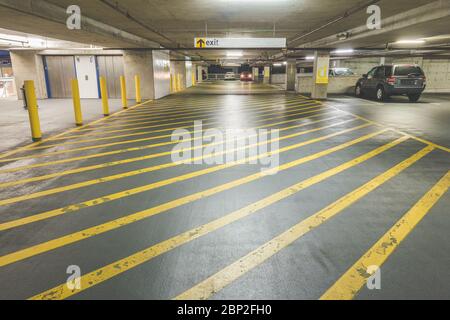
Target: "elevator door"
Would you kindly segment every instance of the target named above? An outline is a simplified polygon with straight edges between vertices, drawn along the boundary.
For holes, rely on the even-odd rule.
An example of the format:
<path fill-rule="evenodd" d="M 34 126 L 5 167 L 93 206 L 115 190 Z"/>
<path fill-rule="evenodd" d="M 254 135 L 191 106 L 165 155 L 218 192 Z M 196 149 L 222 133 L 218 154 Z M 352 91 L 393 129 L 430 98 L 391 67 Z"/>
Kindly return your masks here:
<path fill-rule="evenodd" d="M 71 80 L 76 78 L 76 75 L 74 61 L 74 56 L 44 56 L 46 69 L 48 79 L 49 91 L 49 96 L 52 98 L 72 98 Z"/>
<path fill-rule="evenodd" d="M 108 93 L 110 98 L 116 99 L 121 97 L 120 80 L 120 76 L 124 75 L 123 58 L 122 56 L 98 56 L 97 59 L 99 75 L 105 78 L 107 83 Z"/>

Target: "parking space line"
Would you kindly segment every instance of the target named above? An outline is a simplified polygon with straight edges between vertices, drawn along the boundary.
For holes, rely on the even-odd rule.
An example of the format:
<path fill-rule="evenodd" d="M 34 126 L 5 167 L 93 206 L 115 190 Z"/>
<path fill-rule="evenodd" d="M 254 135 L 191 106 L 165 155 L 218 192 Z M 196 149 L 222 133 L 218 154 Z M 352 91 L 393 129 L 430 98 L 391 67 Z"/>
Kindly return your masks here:
<path fill-rule="evenodd" d="M 66 159 L 40 163 L 31 165 L 27 165 L 23 166 L 0 170 L 0 174 L 14 172 L 47 166 L 61 164 L 76 161 L 96 158 L 136 151 L 145 150 L 154 147 L 150 146 L 145 146 L 135 147 L 107 152 L 88 155 Z M 263 128 L 268 126 L 272 126 L 294 122 L 301 120 L 317 118 L 318 117 L 327 116 L 337 111 L 327 113 L 322 113 L 311 116 L 306 116 L 300 117 L 290 120 L 288 120 L 257 127 L 258 128 Z M 262 119 L 265 121 L 275 118 L 270 118 L 268 119 Z M 262 122 L 261 120 L 257 122 Z"/>
<path fill-rule="evenodd" d="M 114 175 L 108 176 L 64 186 L 45 190 L 0 200 L 0 206 L 6 205 L 38 198 L 85 187 L 126 178 L 173 167 L 186 163 L 186 159 L 182 161 L 170 162 L 164 164 L 126 172 Z M 212 154 L 205 156 L 190 158 L 191 163 L 195 163 L 196 160 L 203 160 L 230 153 L 251 148 L 263 144 L 271 143 L 275 141 L 282 141 L 319 131 L 324 129 L 354 121 L 359 119 L 350 119 L 339 123 L 323 127 L 295 133 L 266 141 L 262 141 L 256 144 L 249 145 L 241 148 L 237 148 Z M 285 152 L 304 145 L 311 141 L 318 141 L 317 139 L 312 139 L 293 145 L 276 150 L 269 153 L 265 153 L 258 156 L 257 159 L 266 157 L 270 154 L 275 154 Z M 353 128 L 344 130 L 334 134 L 335 136 L 369 126 L 371 124 L 366 124 Z M 152 155 L 145 157 L 147 159 L 156 157 L 156 155 Z M 171 155 L 173 151 L 168 151 L 166 155 Z M 333 134 L 331 134 L 326 137 L 332 137 Z M 126 163 L 127 160 L 123 160 L 122 163 Z M 203 149 L 203 146 L 198 147 Z"/>
<path fill-rule="evenodd" d="M 93 142 L 108 140 L 117 139 L 142 135 L 147 135 L 151 133 L 147 131 L 138 132 L 134 133 L 103 137 L 91 139 L 82 140 L 66 141 L 61 143 L 57 143 L 49 145 L 39 146 L 27 149 L 27 151 L 40 150 L 47 149 L 59 146 L 63 146 L 79 144 Z M 317 108 L 317 106 L 311 106 L 304 108 L 297 108 L 297 106 L 294 106 L 285 108 L 288 110 L 293 109 L 296 111 L 303 110 L 307 110 Z M 266 111 L 258 111 L 253 114 L 269 114 L 274 111 L 271 111 L 272 107 L 268 107 L 259 109 L 262 110 L 269 109 Z M 158 137 L 151 137 L 154 139 L 158 139 Z M 165 137 L 169 137 L 172 135 L 167 135 Z"/>
<path fill-rule="evenodd" d="M 448 171 L 441 180 L 428 191 L 404 216 L 397 221 L 391 229 L 387 232 L 347 271 L 322 295 L 321 300 L 350 300 L 354 298 L 362 288 L 370 275 L 366 271 L 369 266 L 376 266 L 380 268 L 421 221 L 448 190 L 450 183 L 450 171 Z"/>
<path fill-rule="evenodd" d="M 194 109 L 190 108 L 184 111 L 180 110 L 175 110 L 169 111 L 166 109 L 162 109 L 156 113 L 152 110 L 144 110 L 133 112 L 127 113 L 120 118 L 124 119 L 124 118 L 128 119 L 132 117 L 148 116 L 149 117 L 153 116 L 157 117 L 170 115 L 171 116 L 182 116 L 201 113 L 215 113 L 222 110 L 229 107 L 222 105 L 217 105 L 217 106 L 198 109 Z M 291 100 L 282 102 L 277 100 L 264 100 L 264 102 L 259 101 L 259 102 L 244 103 L 243 102 L 244 106 L 237 105 L 242 108 L 236 111 L 256 110 L 261 107 L 267 106 L 280 107 L 287 105 L 306 103 L 312 101 L 307 101 L 303 99 L 299 100 Z"/>
<path fill-rule="evenodd" d="M 49 157 L 56 155 L 72 153 L 75 152 L 91 150 L 101 148 L 134 143 L 152 140 L 151 136 L 150 138 L 145 138 L 129 140 L 110 143 L 91 146 L 77 148 L 50 152 L 42 154 L 34 155 L 23 156 L 14 158 L 1 159 L 0 163 L 4 162 L 8 162 L 26 159 L 33 159 Z M 298 112 L 294 111 L 291 111 L 281 116 L 277 116 L 272 118 L 272 120 L 286 117 L 291 116 L 306 114 L 314 113 L 314 112 L 323 110 L 323 107 L 317 106 L 314 110 Z M 166 144 L 160 143 L 156 146 L 163 146 Z M 258 116 L 259 117 L 263 117 L 268 115 Z M 278 112 L 273 114 L 279 114 Z"/>
<path fill-rule="evenodd" d="M 445 147 L 441 145 L 437 144 L 425 139 L 415 136 L 394 128 L 390 127 L 389 128 L 393 131 L 394 131 L 400 134 L 409 136 L 412 139 L 418 141 L 427 145 L 433 146 L 435 148 L 450 153 L 450 148 Z M 371 122 L 372 123 L 377 126 L 386 128 L 389 126 L 384 125 L 380 123 L 366 118 L 345 110 L 342 110 L 339 108 L 329 104 L 323 104 L 323 103 L 319 101 L 314 101 L 316 102 L 334 109 L 354 116 L 362 120 Z"/>
<path fill-rule="evenodd" d="M 84 172 L 99 169 L 103 169 L 114 166 L 146 160 L 164 156 L 171 155 L 171 151 L 166 152 L 131 158 L 127 158 L 127 159 L 109 162 L 67 170 L 53 173 L 24 179 L 5 182 L 0 182 L 0 188 L 10 187 L 21 184 L 45 180 L 61 176 Z M 328 118 L 292 126 L 277 129 L 281 132 L 311 125 L 338 118 L 338 116 Z M 351 121 L 355 121 L 356 118 L 334 123 L 323 127 L 303 131 L 302 134 L 307 134 L 347 123 Z M 211 143 L 206 146 L 223 145 L 223 141 L 218 143 Z M 194 150 L 205 147 L 201 146 L 202 147 L 197 147 L 185 149 L 185 151 Z M 251 136 L 246 136 L 238 140 L 238 141 L 249 138 L 255 137 L 255 135 Z M 193 141 L 197 139 L 186 139 L 185 141 Z M 270 125 L 266 126 L 262 126 L 259 128 L 269 127 Z M 205 136 L 204 138 L 213 137 L 211 136 Z M 230 150 L 230 152 L 234 152 L 237 150 Z M 248 148 L 255 146 L 256 145 L 250 146 Z"/>
<path fill-rule="evenodd" d="M 209 116 L 204 116 L 200 118 L 199 116 L 181 117 L 177 117 L 158 120 L 147 120 L 152 118 L 146 118 L 130 120 L 121 120 L 117 122 L 112 123 L 112 122 L 106 124 L 102 124 L 102 128 L 113 128 L 128 125 L 150 124 L 158 123 L 160 127 L 161 126 L 166 125 L 171 125 L 175 123 L 179 123 L 197 121 L 203 121 L 211 119 L 215 119 L 222 116 L 218 114 L 213 114 L 213 116 L 207 117 Z M 265 112 L 277 112 L 279 113 L 284 111 L 282 110 L 273 110 L 273 107 L 268 107 L 263 109 L 270 109 Z M 304 106 L 309 106 L 310 108 L 315 107 L 324 107 L 315 103 L 308 103 L 308 105 L 305 104 Z M 305 110 L 309 108 L 301 108 L 300 109 L 298 105 L 294 105 L 286 109 L 295 109 L 300 110 L 304 109 Z M 230 111 L 223 114 L 232 114 L 236 112 Z M 254 113 L 260 113 L 259 111 Z M 178 120 L 184 120 L 181 122 Z"/>
<path fill-rule="evenodd" d="M 73 139 L 89 137 L 94 136 L 101 136 L 106 134 L 113 133 L 131 131 L 136 131 L 138 130 L 151 128 L 153 126 L 142 126 L 140 127 L 134 127 L 126 129 L 110 130 L 104 130 L 100 132 L 96 132 L 90 133 L 74 136 L 65 137 L 59 140 L 71 139 L 72 137 Z M 183 126 L 168 128 L 149 131 L 146 132 L 153 133 L 160 132 L 171 131 L 179 129 L 185 129 L 194 127 L 194 125 L 185 126 L 187 125 Z M 209 122 L 204 122 L 208 125 L 216 124 L 220 124 L 222 122 L 220 121 L 215 121 L 211 122 L 207 121 Z M 332 111 L 339 112 L 341 111 L 334 110 Z M 290 121 L 294 121 L 296 120 L 292 120 Z"/>
<path fill-rule="evenodd" d="M 209 298 L 264 262 L 290 245 L 301 237 L 320 226 L 369 193 L 411 166 L 434 150 L 432 146 L 428 146 L 417 153 L 365 184 L 361 187 L 351 192 L 330 205 L 297 224 L 273 239 L 259 247 L 240 259 L 176 297 L 179 300 L 204 300 Z M 404 140 L 410 137 L 403 137 Z"/>
<path fill-rule="evenodd" d="M 81 277 L 81 289 L 69 290 L 65 284 L 63 284 L 39 294 L 31 298 L 35 300 L 64 299 L 69 297 L 125 272 L 152 259 L 153 258 L 210 233 L 259 211 L 273 204 L 291 196 L 311 186 L 321 182 L 339 173 L 362 163 L 392 148 L 408 139 L 409 138 L 402 137 L 350 161 L 344 164 L 312 177 L 292 186 L 235 211 L 218 219 L 196 228 L 185 232 L 141 251 L 126 258 L 122 259 Z"/>
<path fill-rule="evenodd" d="M 55 239 L 14 252 L 5 255 L 0 257 L 0 267 L 2 267 L 39 254 L 76 242 L 119 228 L 185 205 L 237 187 L 269 176 L 263 172 L 259 172 L 197 193 L 196 193 L 173 200 L 140 212 L 135 213 L 80 231 Z M 379 131 L 342 144 L 332 149 L 326 150 L 315 154 L 304 157 L 278 167 L 278 171 L 283 171 L 317 159 L 343 149 L 367 140 L 385 131 Z M 59 215 L 76 211 L 81 209 L 81 207 L 74 207 L 72 211 L 61 209 Z M 379 151 L 383 150 L 394 143 L 390 143 L 369 153 L 374 155 Z M 91 206 L 97 205 L 100 203 L 89 202 Z M 401 143 L 404 139 L 398 139 L 397 142 Z M 356 159 L 367 159 L 362 156 Z M 103 198 L 103 203 L 108 199 Z M 350 165 L 355 162 L 349 162 Z M 53 211 L 52 215 L 56 215 Z"/>

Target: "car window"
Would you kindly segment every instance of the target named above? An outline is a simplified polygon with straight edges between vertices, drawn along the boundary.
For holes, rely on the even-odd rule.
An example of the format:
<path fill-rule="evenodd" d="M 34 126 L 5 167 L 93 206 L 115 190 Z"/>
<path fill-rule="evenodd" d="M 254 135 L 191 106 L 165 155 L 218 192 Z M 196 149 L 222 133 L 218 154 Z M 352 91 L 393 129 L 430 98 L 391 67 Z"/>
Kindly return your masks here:
<path fill-rule="evenodd" d="M 392 66 L 385 66 L 385 75 L 388 77 L 392 76 L 393 68 Z"/>
<path fill-rule="evenodd" d="M 419 76 L 424 75 L 424 73 L 420 67 L 411 65 L 412 66 L 396 66 L 395 69 L 395 75 L 398 76 L 418 75 Z"/>
<path fill-rule="evenodd" d="M 334 75 L 339 76 L 355 75 L 354 74 L 354 73 L 351 69 L 347 68 L 335 68 L 333 71 Z"/>
<path fill-rule="evenodd" d="M 384 67 L 381 67 L 377 68 L 375 75 L 377 78 L 381 78 L 385 77 L 385 69 Z"/>
<path fill-rule="evenodd" d="M 378 68 L 377 67 L 373 68 L 373 69 L 369 71 L 367 75 L 370 76 L 374 76 L 375 73 Z"/>

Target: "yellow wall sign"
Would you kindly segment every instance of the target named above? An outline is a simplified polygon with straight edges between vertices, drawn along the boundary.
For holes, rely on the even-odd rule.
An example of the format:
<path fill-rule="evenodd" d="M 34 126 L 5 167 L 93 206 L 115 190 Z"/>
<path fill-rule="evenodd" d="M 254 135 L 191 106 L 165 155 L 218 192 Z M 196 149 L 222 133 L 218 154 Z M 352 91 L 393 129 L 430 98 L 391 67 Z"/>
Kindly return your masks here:
<path fill-rule="evenodd" d="M 317 59 L 316 72 L 316 84 L 328 84 L 329 82 L 329 57 L 325 56 L 326 57 L 320 57 L 320 55 Z"/>

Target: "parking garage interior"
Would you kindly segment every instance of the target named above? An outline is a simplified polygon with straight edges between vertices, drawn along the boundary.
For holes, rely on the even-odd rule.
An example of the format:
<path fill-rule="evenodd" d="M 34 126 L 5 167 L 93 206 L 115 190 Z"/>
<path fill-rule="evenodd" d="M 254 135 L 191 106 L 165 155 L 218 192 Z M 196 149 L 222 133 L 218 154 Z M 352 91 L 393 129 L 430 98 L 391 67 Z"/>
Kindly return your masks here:
<path fill-rule="evenodd" d="M 211 300 L 450 300 L 450 199 L 447 191 L 450 184 L 450 0 L 314 0 L 196 0 L 192 1 L 82 0 L 0 0 L 0 231 L 0 300 Z"/>

